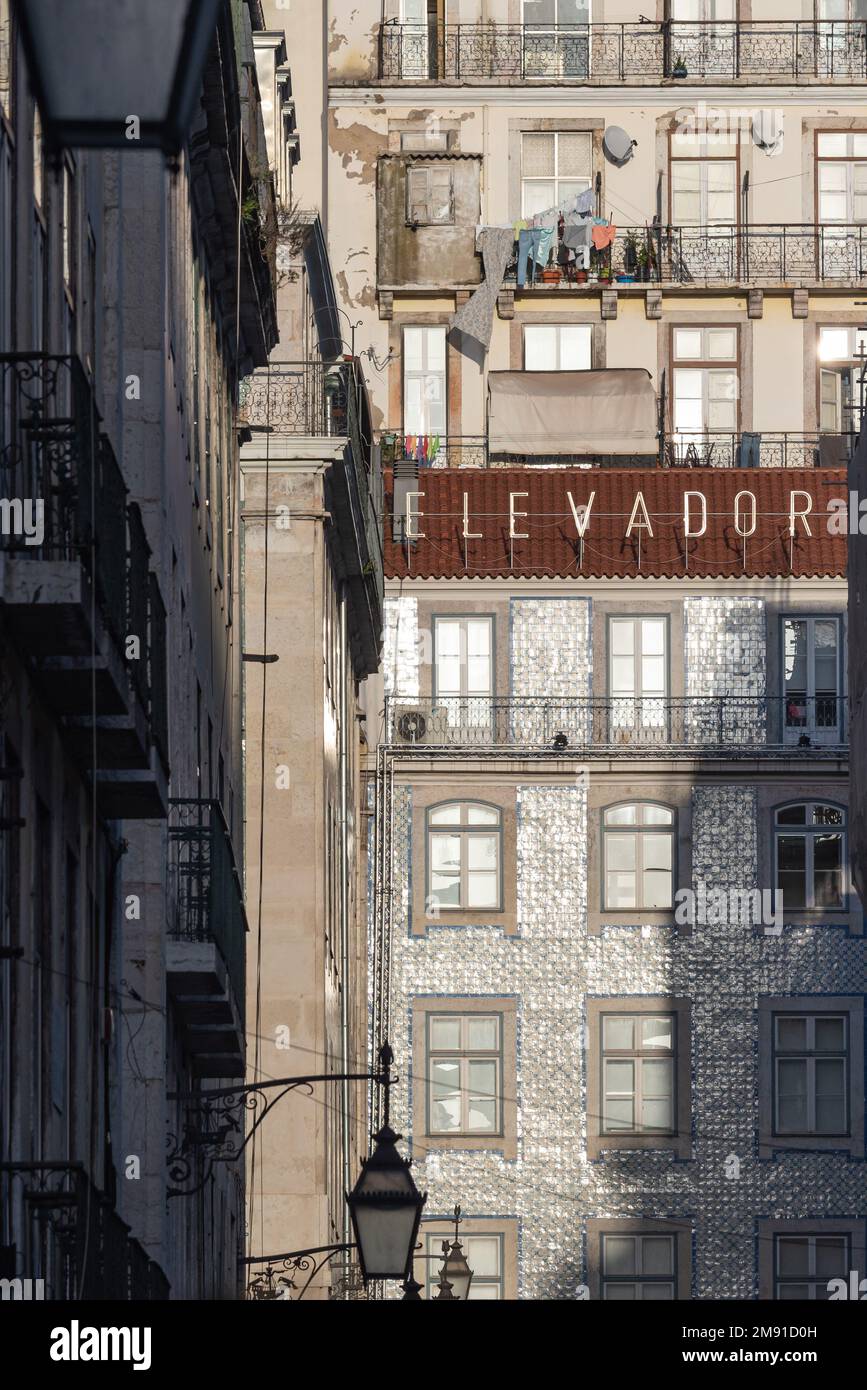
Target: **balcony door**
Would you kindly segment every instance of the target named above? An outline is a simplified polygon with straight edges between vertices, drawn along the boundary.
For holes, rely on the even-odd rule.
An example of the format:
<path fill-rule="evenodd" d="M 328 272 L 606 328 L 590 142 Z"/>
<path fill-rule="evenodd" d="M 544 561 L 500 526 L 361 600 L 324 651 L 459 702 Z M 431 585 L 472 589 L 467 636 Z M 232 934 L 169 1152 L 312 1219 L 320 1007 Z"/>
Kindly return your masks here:
<path fill-rule="evenodd" d="M 686 76 L 733 76 L 737 69 L 737 52 L 736 0 L 671 0 L 670 11 L 671 17 L 669 71 L 686 67 Z"/>
<path fill-rule="evenodd" d="M 672 278 L 683 281 L 732 281 L 737 277 L 739 265 L 738 224 L 738 198 L 739 168 L 736 139 L 728 140 L 723 136 L 674 132 L 671 137 L 670 158 L 670 245 L 667 249 L 670 258 Z"/>
<path fill-rule="evenodd" d="M 446 327 L 438 325 L 406 325 L 403 330 L 403 425 L 405 448 L 413 450 L 422 463 L 433 463 L 445 455 L 447 418 L 446 363 Z"/>
<path fill-rule="evenodd" d="M 862 409 L 862 378 L 867 360 L 867 331 L 849 326 L 824 326 L 819 329 L 818 355 L 819 359 L 819 406 L 820 458 L 823 462 L 844 464 L 850 448 L 860 429 Z M 844 436 L 837 444 L 822 436 Z"/>
<path fill-rule="evenodd" d="M 435 14 L 430 16 L 428 0 L 401 0 L 400 15 L 400 61 L 401 75 L 404 79 L 414 77 L 424 79 L 436 76 L 436 27 Z"/>
<path fill-rule="evenodd" d="M 841 671 L 840 650 L 840 622 L 835 616 L 786 617 L 783 622 L 784 727 L 784 742 L 796 744 L 808 737 L 811 743 L 839 743 L 841 739 L 842 709 L 840 686 Z"/>
<path fill-rule="evenodd" d="M 486 615 L 474 616 L 434 617 L 434 716 L 440 723 L 444 714 L 446 729 L 459 729 L 466 735 L 470 730 L 479 732 L 480 741 L 484 741 L 491 731 L 493 691 L 493 619 Z"/>
<path fill-rule="evenodd" d="M 867 0 L 817 0 L 817 72 L 822 76 L 844 77 L 848 75 L 864 78 L 867 53 L 867 39 L 864 26 L 867 21 Z"/>
<path fill-rule="evenodd" d="M 646 617 L 610 617 L 609 622 L 609 743 L 626 744 L 664 741 L 668 730 L 667 702 L 668 684 L 668 623 L 664 616 Z"/>
<path fill-rule="evenodd" d="M 730 466 L 734 462 L 737 445 L 738 397 L 737 331 L 734 326 L 714 328 L 686 327 L 673 329 L 672 377 L 673 383 L 672 411 L 674 463 Z"/>
<path fill-rule="evenodd" d="M 525 77 L 553 78 L 570 77 L 588 77 L 590 68 L 590 0 L 523 0 L 523 68 Z"/>

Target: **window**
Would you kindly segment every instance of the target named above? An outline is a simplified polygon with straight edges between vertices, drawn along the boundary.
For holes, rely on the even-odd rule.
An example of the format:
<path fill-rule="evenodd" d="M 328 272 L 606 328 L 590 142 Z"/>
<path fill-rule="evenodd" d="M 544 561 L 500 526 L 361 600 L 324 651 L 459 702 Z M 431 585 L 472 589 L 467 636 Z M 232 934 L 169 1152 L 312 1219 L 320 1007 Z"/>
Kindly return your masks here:
<path fill-rule="evenodd" d="M 428 1018 L 428 1058 L 429 1106 L 427 1133 L 434 1135 L 496 1135 L 502 1133 L 502 1017 L 498 1014 L 471 1014 L 429 1013 Z"/>
<path fill-rule="evenodd" d="M 12 82 L 12 32 L 10 0 L 0 0 L 0 107 L 9 119 L 12 113 L 11 104 Z"/>
<path fill-rule="evenodd" d="M 816 136 L 818 200 L 818 219 L 821 226 L 837 223 L 844 224 L 862 224 L 867 222 L 867 133 L 841 132 L 819 132 Z"/>
<path fill-rule="evenodd" d="M 717 432 L 733 432 L 737 430 L 738 366 L 737 362 L 738 340 L 737 329 L 733 327 L 675 328 L 673 332 L 673 378 L 674 382 L 673 423 L 676 441 L 688 443 L 691 436 Z"/>
<path fill-rule="evenodd" d="M 671 221 L 674 226 L 690 226 L 712 227 L 718 225 L 730 226 L 737 223 L 737 161 L 722 158 L 702 159 L 677 157 L 671 160 Z"/>
<path fill-rule="evenodd" d="M 587 370 L 591 368 L 592 327 L 588 324 L 560 325 L 532 325 L 524 327 L 524 370 Z"/>
<path fill-rule="evenodd" d="M 404 433 L 408 435 L 446 436 L 446 331 L 444 326 L 406 326 L 403 331 L 403 356 L 404 360 L 403 401 Z"/>
<path fill-rule="evenodd" d="M 667 730 L 668 648 L 668 625 L 665 616 L 641 617 L 610 617 L 608 628 L 610 716 L 612 740 L 617 742 L 649 732 L 657 738 Z"/>
<path fill-rule="evenodd" d="M 592 136 L 586 132 L 545 133 L 523 133 L 521 148 L 522 190 L 522 216 L 526 217 L 555 208 L 592 186 Z"/>
<path fill-rule="evenodd" d="M 488 1234 L 466 1234 L 462 1223 L 458 1237 L 468 1264 L 474 1275 L 469 1290 L 468 1301 L 499 1301 L 507 1297 L 504 1290 L 505 1274 L 505 1238 L 503 1232 L 492 1232 Z M 439 1272 L 442 1265 L 442 1243 L 447 1238 L 445 1228 L 441 1234 L 426 1234 L 426 1297 L 436 1298 L 438 1291 Z"/>
<path fill-rule="evenodd" d="M 524 74 L 528 77 L 585 76 L 589 70 L 589 38 L 590 0 L 524 0 L 523 7 L 524 41 Z"/>
<path fill-rule="evenodd" d="M 467 997 L 423 995 L 412 1000 L 412 1065 L 417 1084 L 412 1087 L 413 1144 L 420 1152 L 494 1150 L 508 1160 L 517 1159 L 517 997 L 471 996 Z"/>
<path fill-rule="evenodd" d="M 450 724 L 466 724 L 485 727 L 491 723 L 493 687 L 493 619 L 488 616 L 467 616 L 463 617 L 435 617 L 433 624 L 434 648 L 434 699 L 437 707 L 446 711 Z"/>
<path fill-rule="evenodd" d="M 773 1016 L 774 1132 L 779 1135 L 844 1135 L 848 1133 L 847 1099 L 848 1091 L 847 1068 L 848 1064 L 847 1017 L 843 1014 L 800 1015 L 784 1013 Z"/>
<path fill-rule="evenodd" d="M 857 433 L 860 428 L 860 399 L 859 378 L 867 348 L 867 331 L 849 326 L 819 327 L 818 357 L 819 361 L 819 430 L 824 433 Z"/>
<path fill-rule="evenodd" d="M 675 1241 L 672 1235 L 630 1235 L 602 1234 L 602 1279 L 603 1299 L 622 1301 L 648 1301 L 671 1300 L 675 1299 Z"/>
<path fill-rule="evenodd" d="M 673 1014 L 651 1016 L 617 1013 L 602 1015 L 602 1092 L 603 1100 L 602 1133 L 607 1134 L 672 1134 L 675 1123 L 674 1089 L 675 1081 L 675 1038 L 676 1020 Z"/>
<path fill-rule="evenodd" d="M 610 806 L 603 813 L 604 871 L 604 906 L 606 910 L 667 910 L 673 907 L 674 852 L 674 812 L 666 807 L 647 803 Z"/>
<path fill-rule="evenodd" d="M 794 742 L 806 735 L 813 741 L 835 741 L 839 738 L 840 648 L 840 623 L 836 617 L 787 617 L 783 621 L 783 655 L 786 739 Z"/>
<path fill-rule="evenodd" d="M 405 152 L 435 151 L 442 152 L 449 150 L 450 132 L 433 126 L 412 130 L 404 130 L 400 132 L 400 151 Z"/>
<path fill-rule="evenodd" d="M 501 813 L 497 807 L 484 804 L 460 802 L 431 807 L 427 817 L 428 905 L 437 911 L 463 909 L 478 911 L 482 909 L 501 910 Z"/>
<path fill-rule="evenodd" d="M 588 1278 L 591 1299 L 610 1301 L 667 1301 L 690 1298 L 692 1229 L 684 1223 L 669 1220 L 641 1219 L 602 1219 L 590 1218 L 586 1221 Z"/>
<path fill-rule="evenodd" d="M 409 225 L 446 225 L 454 222 L 454 200 L 453 171 L 449 165 L 440 161 L 432 161 L 428 163 L 408 165 L 406 173 L 407 185 L 407 197 L 406 218 Z"/>
<path fill-rule="evenodd" d="M 671 42 L 672 62 L 679 59 L 685 63 L 688 73 L 699 73 L 706 76 L 731 74 L 734 27 L 732 22 L 736 17 L 736 0 L 671 0 Z"/>
<path fill-rule="evenodd" d="M 436 25 L 429 26 L 428 13 L 428 0 L 400 0 L 401 48 L 400 52 L 401 72 L 402 77 L 430 77 L 436 75 Z"/>
<path fill-rule="evenodd" d="M 587 1064 L 587 1149 L 590 1160 L 600 1158 L 606 1150 L 665 1149 L 687 1158 L 691 1156 L 690 1093 L 690 1001 L 672 996 L 633 996 L 587 998 L 588 1059 Z"/>
<path fill-rule="evenodd" d="M 851 1267 L 850 1250 L 850 1238 L 845 1235 L 796 1234 L 774 1236 L 774 1300 L 827 1300 L 829 1295 L 828 1284 L 831 1279 L 840 1278 L 848 1280 L 848 1273 Z"/>
<path fill-rule="evenodd" d="M 758 1017 L 759 1049 L 759 1157 L 772 1158 L 777 1150 L 838 1151 L 863 1159 L 864 1129 L 863 1113 L 864 997 L 822 995 L 760 997 Z"/>
<path fill-rule="evenodd" d="M 775 833 L 776 887 L 782 893 L 783 911 L 802 910 L 844 910 L 847 890 L 844 875 L 845 811 L 837 806 L 819 803 L 797 803 L 777 808 L 775 815 Z"/>

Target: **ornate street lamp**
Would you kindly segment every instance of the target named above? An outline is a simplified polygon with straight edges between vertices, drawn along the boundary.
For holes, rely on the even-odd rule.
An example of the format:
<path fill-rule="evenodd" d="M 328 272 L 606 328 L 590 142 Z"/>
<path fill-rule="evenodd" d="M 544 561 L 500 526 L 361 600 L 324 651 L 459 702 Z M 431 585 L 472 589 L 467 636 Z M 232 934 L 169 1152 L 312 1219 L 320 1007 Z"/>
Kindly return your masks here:
<path fill-rule="evenodd" d="M 447 1241 L 443 1243 L 444 1262 L 441 1272 L 441 1285 L 446 1284 L 453 1292 L 449 1296 L 461 1301 L 468 1300 L 470 1286 L 473 1278 L 473 1272 L 469 1267 L 458 1238 L 458 1229 L 461 1222 L 461 1209 L 459 1205 L 454 1208 L 455 1228 L 455 1238 L 450 1247 Z"/>
<path fill-rule="evenodd" d="M 222 0 L 65 0 L 17 0 L 16 15 L 25 48 L 29 75 L 40 109 L 46 143 L 56 149 L 63 146 L 89 146 L 103 148 L 159 148 L 176 155 L 186 140 Z"/>
<path fill-rule="evenodd" d="M 422 1210 L 428 1194 L 419 1194 L 410 1172 L 410 1160 L 402 1158 L 395 1146 L 400 1137 L 390 1128 L 388 1110 L 389 1090 L 386 1086 L 384 1125 L 374 1137 L 376 1147 L 370 1157 L 362 1161 L 362 1172 L 353 1191 L 346 1196 L 358 1248 L 359 1259 L 364 1280 L 381 1279 L 407 1280 L 411 1273 L 412 1261 Z M 380 1064 L 387 1075 L 393 1058 L 390 1048 L 383 1048 Z"/>

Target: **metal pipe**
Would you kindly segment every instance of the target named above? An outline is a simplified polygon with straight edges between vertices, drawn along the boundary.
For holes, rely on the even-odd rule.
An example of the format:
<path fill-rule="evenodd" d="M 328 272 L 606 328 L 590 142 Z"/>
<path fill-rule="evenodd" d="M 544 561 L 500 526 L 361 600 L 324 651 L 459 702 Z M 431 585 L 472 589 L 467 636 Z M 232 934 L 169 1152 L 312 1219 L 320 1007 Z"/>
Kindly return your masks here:
<path fill-rule="evenodd" d="M 350 1065 L 349 1042 L 349 988 L 350 984 L 349 939 L 349 863 L 350 849 L 348 829 L 348 773 L 347 764 L 349 753 L 348 729 L 350 722 L 347 670 L 347 605 L 345 590 L 340 595 L 340 643 L 339 666 L 340 734 L 339 746 L 340 772 L 341 866 L 340 900 L 341 910 L 340 938 L 341 971 L 341 1055 L 344 1078 L 341 1084 L 343 1192 L 352 1191 L 350 1101 L 350 1083 L 346 1075 Z M 344 1200 L 342 1204 L 342 1233 L 344 1245 L 350 1240 L 351 1232 L 348 1206 Z M 348 1271 L 349 1259 L 345 1263 Z"/>

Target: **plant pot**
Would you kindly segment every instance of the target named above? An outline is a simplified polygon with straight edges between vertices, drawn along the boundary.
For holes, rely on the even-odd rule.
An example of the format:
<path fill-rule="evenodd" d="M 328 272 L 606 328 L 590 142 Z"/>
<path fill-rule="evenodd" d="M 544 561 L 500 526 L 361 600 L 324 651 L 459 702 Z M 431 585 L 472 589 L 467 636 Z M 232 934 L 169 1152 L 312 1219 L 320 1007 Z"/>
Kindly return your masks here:
<path fill-rule="evenodd" d="M 542 270 L 542 282 L 548 284 L 555 284 L 560 283 L 561 273 L 559 268 L 547 268 Z"/>
<path fill-rule="evenodd" d="M 672 77 L 675 79 L 684 79 L 689 75 L 685 66 L 677 66 L 672 69 Z"/>
<path fill-rule="evenodd" d="M 588 272 L 582 268 L 575 271 L 575 279 L 576 283 L 581 284 L 587 283 L 588 277 Z"/>
<path fill-rule="evenodd" d="M 625 274 L 619 274 L 615 277 L 618 283 L 630 284 L 635 282 L 635 276 L 632 274 Z"/>

